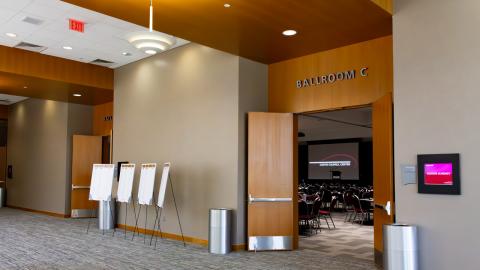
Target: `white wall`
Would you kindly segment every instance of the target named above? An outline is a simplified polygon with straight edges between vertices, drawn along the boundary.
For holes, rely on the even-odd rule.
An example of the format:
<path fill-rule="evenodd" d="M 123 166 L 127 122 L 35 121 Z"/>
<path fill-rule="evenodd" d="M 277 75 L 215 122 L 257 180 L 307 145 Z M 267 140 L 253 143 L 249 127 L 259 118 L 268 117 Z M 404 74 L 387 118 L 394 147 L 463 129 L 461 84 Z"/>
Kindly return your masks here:
<path fill-rule="evenodd" d="M 478 254 L 480 243 L 478 231 L 480 227 L 480 217 L 477 210 L 479 203 L 480 180 L 478 172 L 480 127 L 478 118 L 480 114 L 479 68 L 480 52 L 480 0 L 395 0 L 395 13 L 393 21 L 394 54 L 395 153 L 397 220 L 420 225 L 420 253 L 421 269 L 445 270 L 450 269 L 479 269 L 480 258 Z M 417 194 L 417 185 L 402 186 L 400 174 L 400 164 L 416 164 L 416 155 L 424 153 L 457 153 L 461 155 L 461 196 Z"/>
<path fill-rule="evenodd" d="M 246 235 L 247 231 L 247 225 L 246 218 L 247 214 L 246 207 L 247 173 L 247 116 L 248 112 L 263 111 L 268 111 L 268 99 L 267 95 L 268 83 L 268 66 L 243 58 L 239 58 L 239 90 L 238 139 L 238 185 L 237 232 L 237 238 L 239 243 L 247 243 Z"/>
<path fill-rule="evenodd" d="M 247 109 L 266 110 L 266 94 L 267 66 L 248 61 L 243 63 L 258 71 L 255 76 L 241 76 L 241 62 L 239 57 L 196 44 L 191 44 L 115 69 L 114 126 L 113 161 L 127 161 L 138 164 L 148 162 L 172 162 L 172 178 L 174 182 L 176 199 L 185 235 L 199 239 L 208 239 L 208 209 L 216 207 L 225 207 L 234 209 L 234 243 L 244 244 L 244 206 L 246 199 L 238 187 L 245 183 L 244 178 L 238 176 L 246 169 L 240 167 L 239 159 L 245 156 L 244 149 L 239 148 L 239 141 L 243 140 L 241 132 L 244 132 L 242 120 L 246 107 L 239 104 L 244 94 L 248 100 L 252 94 L 259 100 Z M 163 231 L 176 234 L 180 234 L 171 193 L 168 192 L 161 225 Z M 148 229 L 153 227 L 154 208 L 150 207 Z M 124 224 L 125 210 L 122 204 L 118 222 Z M 145 216 L 142 212 L 139 224 L 144 228 Z M 126 221 L 130 227 L 134 225 L 133 215 Z M 139 169 L 134 186 L 134 195 L 137 191 Z M 160 181 L 160 170 L 158 171 L 155 191 Z M 130 213 L 134 212 L 130 205 Z"/>
<path fill-rule="evenodd" d="M 7 205 L 60 214 L 69 214 L 71 178 L 71 150 L 71 135 L 76 134 L 91 134 L 92 107 L 49 100 L 33 99 L 28 99 L 19 103 L 9 106 L 7 147 L 7 163 L 13 166 L 13 179 L 7 179 Z"/>

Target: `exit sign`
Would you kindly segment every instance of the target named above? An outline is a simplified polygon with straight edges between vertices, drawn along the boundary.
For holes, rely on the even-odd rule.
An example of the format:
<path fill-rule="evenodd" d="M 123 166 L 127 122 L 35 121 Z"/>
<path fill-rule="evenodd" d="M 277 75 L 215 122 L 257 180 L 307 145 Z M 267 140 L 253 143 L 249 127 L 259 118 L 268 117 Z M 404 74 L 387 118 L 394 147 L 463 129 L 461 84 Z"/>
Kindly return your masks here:
<path fill-rule="evenodd" d="M 69 19 L 69 29 L 75 31 L 83 33 L 84 31 L 84 27 L 85 23 L 84 22 L 72 19 Z"/>

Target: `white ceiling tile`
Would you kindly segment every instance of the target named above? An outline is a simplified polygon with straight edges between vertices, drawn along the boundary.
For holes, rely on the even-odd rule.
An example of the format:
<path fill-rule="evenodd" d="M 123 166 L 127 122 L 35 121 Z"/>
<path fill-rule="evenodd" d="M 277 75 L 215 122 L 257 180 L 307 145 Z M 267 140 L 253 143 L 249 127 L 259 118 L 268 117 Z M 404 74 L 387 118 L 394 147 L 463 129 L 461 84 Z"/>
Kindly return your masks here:
<path fill-rule="evenodd" d="M 12 18 L 7 22 L 1 25 L 0 26 L 0 32 L 12 32 L 16 34 L 20 37 L 20 36 L 24 36 L 24 37 L 29 35 L 35 31 L 37 31 L 45 24 L 47 19 L 39 17 L 35 17 L 33 18 L 44 20 L 44 23 L 40 25 L 36 25 L 28 23 L 21 21 L 27 16 L 29 16 L 29 14 L 22 12 L 20 12 Z"/>
<path fill-rule="evenodd" d="M 61 8 L 57 8 L 51 5 L 47 5 L 42 1 L 34 1 L 22 10 L 22 12 L 23 12 L 33 15 L 33 16 L 42 17 L 48 16 L 49 19 L 53 19 L 62 18 L 66 11 Z"/>
<path fill-rule="evenodd" d="M 52 39 L 45 35 L 43 35 L 39 33 L 34 33 L 30 35 L 23 39 L 23 41 L 30 43 L 47 47 L 51 47 L 59 43 L 59 41 L 54 39 Z"/>
<path fill-rule="evenodd" d="M 116 27 L 105 24 L 99 23 L 98 23 L 91 25 L 85 29 L 85 34 L 88 35 L 96 35 L 105 37 L 109 37 L 119 35 L 124 33 L 124 30 Z"/>
<path fill-rule="evenodd" d="M 40 33 L 43 35 L 47 35 L 49 38 L 57 40 L 62 40 L 67 39 L 71 37 L 73 37 L 76 32 L 72 31 L 68 28 L 68 23 L 64 23 L 61 21 L 57 21 L 57 20 L 47 24 L 38 31 Z"/>
<path fill-rule="evenodd" d="M 72 9 L 76 7 L 75 5 L 59 0 L 34 0 L 33 2 L 39 3 L 45 6 L 59 10 L 61 10 L 65 12 Z"/>
<path fill-rule="evenodd" d="M 33 1 L 31 0 L 0 0 L 0 8 L 6 8 L 19 11 L 24 8 Z"/>
<path fill-rule="evenodd" d="M 21 41 L 18 41 L 18 40 L 7 37 L 0 36 L 0 45 L 5 46 L 12 47 L 19 43 Z"/>
<path fill-rule="evenodd" d="M 114 17 L 106 16 L 106 17 L 103 21 L 103 23 L 117 27 L 125 30 L 129 32 L 139 31 L 146 30 L 147 28 L 125 21 L 119 19 Z"/>
<path fill-rule="evenodd" d="M 17 11 L 16 11 L 4 8 L 0 8 L 0 23 L 2 23 L 2 24 L 6 22 L 16 15 L 19 12 Z"/>
<path fill-rule="evenodd" d="M 46 54 L 49 55 L 63 58 L 72 60 L 84 62 L 82 61 L 88 61 L 83 55 L 79 55 L 78 52 L 75 52 L 62 49 L 63 48 L 50 47 L 43 51 L 42 50 L 42 54 Z"/>
<path fill-rule="evenodd" d="M 148 30 L 147 28 L 72 5 L 59 0 L 0 0 L 0 45 L 13 46 L 23 41 L 48 47 L 41 53 L 45 54 L 83 62 L 90 62 L 96 59 L 102 59 L 114 62 L 113 68 L 117 67 L 148 57 L 144 52 L 133 47 L 126 39 L 128 33 Z M 70 30 L 68 23 L 69 18 L 85 21 L 85 32 L 81 33 Z M 26 16 L 28 16 L 44 20 L 42 24 L 38 26 L 29 24 L 21 21 Z M 12 32 L 17 34 L 16 39 L 3 36 L 5 32 Z M 189 42 L 178 38 L 175 48 Z M 64 50 L 62 46 L 71 46 L 74 50 Z M 131 56 L 123 56 L 122 52 L 129 52 Z"/>
<path fill-rule="evenodd" d="M 5 103 L 7 103 L 9 105 L 19 102 L 23 100 L 27 99 L 27 97 L 16 96 L 14 95 L 0 94 L 0 100 L 5 101 L 9 101 Z"/>
<path fill-rule="evenodd" d="M 86 9 L 78 7 L 75 7 L 64 14 L 64 17 L 68 19 L 69 18 L 70 18 L 82 21 L 88 24 L 94 23 L 98 23 L 104 20 L 106 15 L 99 13 Z"/>

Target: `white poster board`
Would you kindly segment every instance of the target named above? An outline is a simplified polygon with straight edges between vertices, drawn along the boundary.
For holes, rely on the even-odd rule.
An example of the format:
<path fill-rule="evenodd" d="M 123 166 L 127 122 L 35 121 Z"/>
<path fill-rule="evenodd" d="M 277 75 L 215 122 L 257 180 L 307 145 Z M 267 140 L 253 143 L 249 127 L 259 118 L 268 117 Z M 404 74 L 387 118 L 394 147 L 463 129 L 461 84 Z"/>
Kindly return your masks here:
<path fill-rule="evenodd" d="M 129 203 L 131 200 L 132 194 L 132 190 L 134 178 L 135 168 L 135 164 L 121 164 L 119 183 L 117 193 L 117 201 L 120 202 L 125 203 Z"/>
<path fill-rule="evenodd" d="M 92 174 L 89 198 L 90 200 L 101 201 L 110 201 L 112 197 L 112 189 L 114 178 L 114 164 L 93 164 Z"/>
<path fill-rule="evenodd" d="M 151 163 L 149 164 L 142 164 L 141 169 L 139 186 L 138 195 L 138 203 L 142 205 L 152 205 L 155 178 L 156 168 L 156 163 Z"/>
<path fill-rule="evenodd" d="M 172 164 L 168 163 L 165 163 L 164 166 L 162 174 L 161 182 L 159 190 L 158 197 L 157 206 L 161 208 L 163 208 L 165 199 L 166 189 L 169 177 L 170 165 Z"/>

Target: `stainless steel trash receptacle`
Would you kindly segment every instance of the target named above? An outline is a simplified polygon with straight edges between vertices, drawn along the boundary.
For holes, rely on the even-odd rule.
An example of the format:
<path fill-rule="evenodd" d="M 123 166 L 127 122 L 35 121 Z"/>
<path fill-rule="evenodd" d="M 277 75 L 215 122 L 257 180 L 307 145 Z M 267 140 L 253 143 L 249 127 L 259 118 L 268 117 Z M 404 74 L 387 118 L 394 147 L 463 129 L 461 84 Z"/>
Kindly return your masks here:
<path fill-rule="evenodd" d="M 110 200 L 112 201 L 100 201 L 99 203 L 98 218 L 99 229 L 102 230 L 109 230 L 114 229 L 116 223 L 115 214 L 115 200 Z"/>
<path fill-rule="evenodd" d="M 216 254 L 227 254 L 231 252 L 231 224 L 232 214 L 233 210 L 224 208 L 215 208 L 209 210 L 209 239 L 208 243 L 209 247 L 209 252 Z"/>
<path fill-rule="evenodd" d="M 0 207 L 1 209 L 4 205 L 5 199 L 5 189 L 1 187 L 0 188 Z"/>
<path fill-rule="evenodd" d="M 383 225 L 384 257 L 383 261 L 385 270 L 419 270 L 418 259 L 418 251 L 417 228 L 415 225 L 400 224 Z"/>

